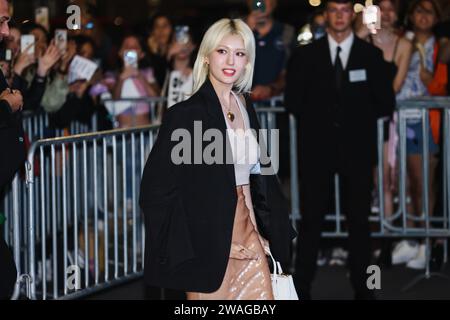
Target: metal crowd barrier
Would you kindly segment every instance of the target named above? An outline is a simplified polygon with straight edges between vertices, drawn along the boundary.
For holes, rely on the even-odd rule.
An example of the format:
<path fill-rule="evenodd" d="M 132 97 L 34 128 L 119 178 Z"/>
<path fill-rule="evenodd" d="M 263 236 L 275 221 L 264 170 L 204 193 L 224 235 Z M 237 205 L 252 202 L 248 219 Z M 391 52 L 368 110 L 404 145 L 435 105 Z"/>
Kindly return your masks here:
<path fill-rule="evenodd" d="M 28 234 L 26 227 L 27 218 L 26 214 L 28 203 L 30 202 L 25 179 L 25 170 L 22 172 L 18 173 L 10 186 L 6 188 L 3 201 L 1 203 L 2 212 L 6 219 L 3 227 L 6 242 L 12 249 L 15 254 L 18 271 L 18 284 L 12 299 L 18 298 L 20 294 L 20 290 L 21 284 L 27 279 L 23 279 L 23 270 L 27 270 L 28 258 L 25 253 Z M 91 132 L 97 132 L 97 114 L 93 115 L 90 126 L 86 124 L 75 121 L 71 123 L 69 127 L 64 129 L 54 129 L 50 130 L 50 122 L 48 114 L 42 110 L 33 112 L 25 111 L 22 116 L 22 124 L 26 135 L 30 143 L 46 138 L 62 137 L 66 135 L 71 136 Z M 165 98 L 145 98 L 140 100 L 155 106 L 164 107 Z M 122 99 L 121 101 L 130 101 L 134 103 L 140 99 Z M 153 106 L 151 110 L 157 110 Z"/>
<path fill-rule="evenodd" d="M 32 142 L 45 138 L 48 138 L 50 123 L 48 114 L 42 110 L 34 112 L 30 111 L 26 111 L 23 113 L 22 122 L 24 130 L 27 135 L 29 141 Z M 69 135 L 92 132 L 97 132 L 97 116 L 98 115 L 94 114 L 91 120 L 90 128 L 88 124 L 81 123 L 77 121 L 73 121 L 67 129 Z M 51 137 L 59 137 L 64 136 L 64 129 L 55 129 Z"/>
<path fill-rule="evenodd" d="M 28 201 L 27 218 L 24 222 L 27 233 L 22 246 L 27 250 L 23 257 L 26 261 L 24 273 L 29 276 L 23 280 L 30 289 L 29 299 L 66 299 L 80 297 L 142 275 L 144 248 L 144 226 L 138 205 L 138 194 L 140 179 L 148 153 L 155 139 L 158 126 L 147 126 L 124 130 L 117 130 L 44 140 L 34 143 L 29 153 L 27 167 Z"/>
<path fill-rule="evenodd" d="M 24 268 L 23 263 L 27 261 L 20 256 L 23 255 L 24 249 L 19 246 L 19 243 L 23 243 L 26 239 L 27 231 L 23 222 L 27 220 L 25 215 L 28 198 L 24 169 L 23 172 L 18 173 L 15 177 L 12 184 L 6 188 L 2 203 L 1 210 L 5 217 L 4 232 L 6 242 L 12 249 L 15 254 L 17 267 L 19 276 Z M 22 123 L 24 130 L 29 142 L 32 143 L 44 138 L 50 134 L 49 129 L 50 124 L 48 114 L 42 110 L 37 112 L 27 111 L 23 112 Z M 85 124 L 73 121 L 67 131 L 69 135 L 79 134 L 97 130 L 97 116 L 95 113 L 91 120 L 91 127 Z M 58 137 L 65 135 L 65 129 L 56 129 L 51 131 L 52 137 Z M 20 293 L 16 290 L 13 297 L 17 298 Z"/>

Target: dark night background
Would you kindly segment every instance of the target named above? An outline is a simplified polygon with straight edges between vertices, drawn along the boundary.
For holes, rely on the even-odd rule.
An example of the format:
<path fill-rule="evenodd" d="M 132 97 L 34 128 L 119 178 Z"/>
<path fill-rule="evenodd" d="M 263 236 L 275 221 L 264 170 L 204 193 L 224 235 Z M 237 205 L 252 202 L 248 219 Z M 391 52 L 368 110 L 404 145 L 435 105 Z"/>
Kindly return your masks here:
<path fill-rule="evenodd" d="M 123 29 L 146 25 L 155 12 L 160 11 L 169 13 L 175 18 L 175 22 L 184 23 L 200 26 L 225 16 L 240 16 L 247 12 L 246 0 L 79 0 L 75 1 L 59 0 L 14 0 L 14 16 L 18 22 L 32 18 L 36 7 L 43 6 L 49 7 L 52 25 L 64 23 L 66 7 L 72 2 L 78 4 L 90 6 L 93 14 L 97 16 L 98 21 L 105 26 L 114 26 L 114 22 L 117 17 L 123 18 L 123 23 L 119 27 Z M 308 0 L 278 0 L 278 7 L 274 15 L 280 20 L 293 25 L 298 28 L 306 22 L 308 15 L 316 9 L 310 5 Z M 450 1 L 442 0 L 443 6 L 449 12 Z M 410 0 L 401 0 L 402 12 Z"/>

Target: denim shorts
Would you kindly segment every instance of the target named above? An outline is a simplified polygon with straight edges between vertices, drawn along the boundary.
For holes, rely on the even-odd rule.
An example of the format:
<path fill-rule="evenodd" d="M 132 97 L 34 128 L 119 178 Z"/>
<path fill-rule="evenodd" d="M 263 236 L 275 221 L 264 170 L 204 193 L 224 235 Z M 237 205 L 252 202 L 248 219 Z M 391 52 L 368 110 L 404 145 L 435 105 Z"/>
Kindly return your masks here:
<path fill-rule="evenodd" d="M 422 122 L 412 124 L 407 124 L 407 155 L 419 155 L 423 154 L 423 142 L 424 136 L 423 138 Z M 435 142 L 433 138 L 431 127 L 429 129 L 429 142 L 428 146 L 429 150 L 429 154 L 434 155 L 439 153 L 439 146 Z"/>

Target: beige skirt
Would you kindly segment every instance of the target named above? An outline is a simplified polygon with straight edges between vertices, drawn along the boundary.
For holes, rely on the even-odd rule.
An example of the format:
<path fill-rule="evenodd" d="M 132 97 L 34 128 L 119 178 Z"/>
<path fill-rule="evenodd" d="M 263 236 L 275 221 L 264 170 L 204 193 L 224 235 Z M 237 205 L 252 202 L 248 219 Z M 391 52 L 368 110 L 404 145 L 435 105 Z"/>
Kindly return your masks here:
<path fill-rule="evenodd" d="M 260 237 L 255 226 L 256 224 L 251 200 L 250 187 L 247 185 L 237 187 L 237 194 L 238 198 L 233 229 L 232 242 L 243 245 L 249 249 L 258 253 L 260 258 L 257 260 L 242 260 L 229 258 L 225 275 L 220 288 L 216 291 L 212 293 L 203 293 L 187 292 L 187 300 L 273 300 L 273 295 L 268 261 L 259 238 Z"/>

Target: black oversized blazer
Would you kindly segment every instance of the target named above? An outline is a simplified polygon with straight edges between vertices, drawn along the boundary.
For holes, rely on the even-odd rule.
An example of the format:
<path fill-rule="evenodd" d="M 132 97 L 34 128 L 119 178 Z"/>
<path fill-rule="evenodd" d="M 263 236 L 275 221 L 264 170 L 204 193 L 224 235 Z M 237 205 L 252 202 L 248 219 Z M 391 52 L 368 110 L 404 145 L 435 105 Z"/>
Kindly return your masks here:
<path fill-rule="evenodd" d="M 155 144 L 150 155 L 144 171 L 140 194 L 140 205 L 145 217 L 146 237 L 145 266 L 145 281 L 149 285 L 192 292 L 214 292 L 220 287 L 226 270 L 231 244 L 234 218 L 237 202 L 234 164 L 219 164 L 175 165 L 171 160 L 171 152 L 176 142 L 171 142 L 172 133 L 177 129 L 185 129 L 194 137 L 194 122 L 201 121 L 202 130 L 218 129 L 229 144 L 226 132 L 226 124 L 219 100 L 210 81 L 206 80 L 202 88 L 189 99 L 170 108 L 165 115 Z M 276 176 L 251 175 L 251 190 L 254 209 L 260 233 L 269 240 L 272 252 L 276 258 L 285 264 L 289 262 L 290 245 L 295 233 L 290 222 L 286 200 L 282 193 Z M 247 102 L 247 109 L 252 129 L 260 129 L 255 111 Z M 203 149 L 211 142 L 202 142 Z"/>

